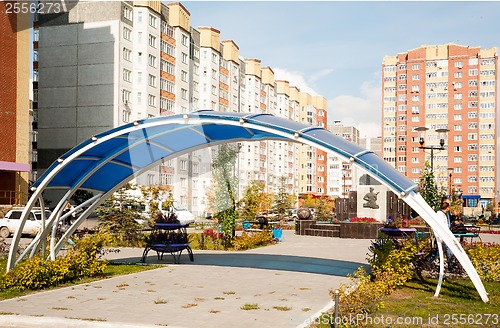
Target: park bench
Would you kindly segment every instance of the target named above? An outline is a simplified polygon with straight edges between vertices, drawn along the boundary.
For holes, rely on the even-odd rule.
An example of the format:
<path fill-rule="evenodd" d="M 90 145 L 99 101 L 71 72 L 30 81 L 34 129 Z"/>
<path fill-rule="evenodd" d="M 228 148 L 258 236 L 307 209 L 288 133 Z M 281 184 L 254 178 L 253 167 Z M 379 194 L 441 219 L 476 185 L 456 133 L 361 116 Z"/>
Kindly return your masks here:
<path fill-rule="evenodd" d="M 473 242 L 473 238 L 477 238 L 482 242 L 480 235 L 479 236 L 480 230 L 481 228 L 478 226 L 472 225 L 470 226 L 465 226 L 467 231 L 464 233 L 454 233 L 454 236 L 458 238 L 460 238 L 460 242 L 463 242 L 465 238 L 470 238 L 470 241 Z"/>
<path fill-rule="evenodd" d="M 163 253 L 170 253 L 173 257 L 176 264 L 180 263 L 180 256 L 185 249 L 188 253 L 190 261 L 194 261 L 193 253 L 189 245 L 186 229 L 188 225 L 183 225 L 176 223 L 156 223 L 151 233 L 150 239 L 147 243 L 142 255 L 142 263 L 145 263 L 148 252 L 152 250 L 157 252 L 158 260 L 163 260 Z"/>

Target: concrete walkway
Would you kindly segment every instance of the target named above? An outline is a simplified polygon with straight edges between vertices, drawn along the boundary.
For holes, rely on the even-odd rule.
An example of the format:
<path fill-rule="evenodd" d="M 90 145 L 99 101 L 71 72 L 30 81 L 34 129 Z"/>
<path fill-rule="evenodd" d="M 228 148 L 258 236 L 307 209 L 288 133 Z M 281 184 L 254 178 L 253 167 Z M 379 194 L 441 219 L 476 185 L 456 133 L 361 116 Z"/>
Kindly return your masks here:
<path fill-rule="evenodd" d="M 305 326 L 312 316 L 332 306 L 329 290 L 337 288 L 342 283 L 350 283 L 346 275 L 365 263 L 370 240 L 341 239 L 305 236 L 296 236 L 293 231 L 284 231 L 284 242 L 267 247 L 242 252 L 194 251 L 194 262 L 190 262 L 187 255 L 182 255 L 180 264 L 174 264 L 171 256 L 166 253 L 162 261 L 157 261 L 155 252 L 150 252 L 146 262 L 168 264 L 159 269 L 98 281 L 93 283 L 41 292 L 0 302 L 0 327 L 150 327 L 154 326 L 185 327 L 290 327 Z M 142 255 L 142 249 L 124 248 L 117 254 L 113 253 L 106 256 L 112 261 L 138 263 Z M 258 309 L 248 310 L 241 309 L 246 304 L 255 304 Z"/>

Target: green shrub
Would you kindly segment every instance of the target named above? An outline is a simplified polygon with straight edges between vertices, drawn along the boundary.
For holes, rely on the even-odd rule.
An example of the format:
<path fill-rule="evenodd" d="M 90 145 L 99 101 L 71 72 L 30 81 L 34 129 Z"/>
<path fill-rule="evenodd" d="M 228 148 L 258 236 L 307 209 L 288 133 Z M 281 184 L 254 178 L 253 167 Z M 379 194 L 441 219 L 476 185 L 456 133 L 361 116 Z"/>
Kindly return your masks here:
<path fill-rule="evenodd" d="M 244 250 L 267 245 L 274 243 L 274 238 L 273 240 L 272 233 L 268 230 L 264 230 L 260 232 L 252 233 L 248 234 L 245 232 L 240 236 L 236 236 L 233 241 L 233 246 L 235 250 Z"/>
<path fill-rule="evenodd" d="M 143 226 L 135 221 L 138 215 L 136 211 L 125 209 L 120 209 L 116 208 L 111 212 L 102 214 L 99 219 L 99 230 L 102 232 L 107 233 L 113 238 L 108 242 L 108 246 L 135 247 L 145 247 L 145 239 L 143 233 Z"/>
<path fill-rule="evenodd" d="M 496 282 L 500 282 L 500 244 L 492 243 L 482 243 L 478 243 L 470 244 L 464 247 L 466 252 L 479 275 L 484 281 Z"/>
<path fill-rule="evenodd" d="M 16 267 L 8 272 L 1 278 L 0 289 L 5 290 L 9 289 L 21 291 L 26 289 L 33 290 L 38 290 L 53 286 L 85 277 L 93 277 L 103 273 L 107 265 L 107 261 L 101 261 L 102 249 L 107 241 L 109 241 L 109 236 L 102 234 L 96 234 L 91 236 L 87 236 L 77 241 L 75 247 L 69 250 L 66 256 L 59 257 L 54 261 L 46 260 L 39 256 L 33 257 L 20 262 Z"/>
<path fill-rule="evenodd" d="M 387 282 L 392 290 L 399 286 L 401 286 L 413 277 L 415 272 L 412 265 L 416 259 L 418 248 L 413 239 L 403 239 L 396 242 L 391 238 L 381 235 L 377 240 L 373 241 L 369 250 L 373 254 L 367 259 L 370 265 L 372 273 L 375 275 L 376 279 L 381 279 Z"/>

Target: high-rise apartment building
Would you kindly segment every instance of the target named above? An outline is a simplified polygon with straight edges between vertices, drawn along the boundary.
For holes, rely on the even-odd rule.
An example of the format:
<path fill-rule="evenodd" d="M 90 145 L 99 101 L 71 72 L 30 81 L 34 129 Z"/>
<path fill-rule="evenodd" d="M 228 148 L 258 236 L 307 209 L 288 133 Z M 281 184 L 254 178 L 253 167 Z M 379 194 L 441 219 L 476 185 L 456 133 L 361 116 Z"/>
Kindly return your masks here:
<path fill-rule="evenodd" d="M 422 127 L 428 128 L 424 146 L 439 146 L 437 129 L 449 129 L 443 151 L 433 150 L 433 166 L 438 185 L 454 190 L 461 190 L 465 198 L 480 196 L 484 203 L 494 199 L 496 178 L 497 102 L 498 58 L 497 48 L 485 49 L 454 44 L 434 46 L 425 46 L 384 58 L 382 68 L 383 77 L 382 81 L 383 155 L 384 159 L 415 182 L 419 180 L 425 161 L 431 161 L 430 152 L 419 148 L 419 136 L 415 128 Z"/>
<path fill-rule="evenodd" d="M 334 154 L 328 154 L 327 161 L 328 159 L 327 170 L 327 195 L 336 198 L 336 197 L 345 198 L 349 197 L 349 192 L 355 190 L 354 186 L 357 185 L 357 172 L 350 162 L 341 160 L 339 157 Z M 327 127 L 329 131 L 342 138 L 355 144 L 359 144 L 359 130 L 352 126 L 346 126 L 341 123 L 341 121 L 334 121 L 334 124 Z"/>
<path fill-rule="evenodd" d="M 44 169 L 61 154 L 95 134 L 138 119 L 189 112 L 200 109 L 239 112 L 251 114 L 272 114 L 298 121 L 301 107 L 309 124 L 326 126 L 326 100 L 322 97 L 313 97 L 284 81 L 275 81 L 273 68 L 262 67 L 260 59 L 247 59 L 240 57 L 238 45 L 232 40 L 221 40 L 220 31 L 211 27 L 190 27 L 190 12 L 180 3 L 163 4 L 158 1 L 80 1 L 66 13 L 57 16 L 41 15 L 36 33 L 40 35 L 37 52 L 39 56 L 37 75 L 39 79 L 36 90 L 38 96 L 40 169 Z M 217 146 L 163 161 L 157 169 L 153 169 L 136 178 L 138 184 L 158 184 L 168 187 L 176 200 L 197 215 L 201 215 L 205 209 L 204 199 L 206 190 L 211 182 L 211 160 L 217 153 Z M 240 151 L 237 171 L 240 177 L 239 195 L 243 194 L 246 185 L 255 180 L 266 183 L 268 193 L 276 193 L 281 177 L 286 177 L 290 193 L 298 193 L 298 145 L 285 141 L 239 142 Z M 326 173 L 322 164 L 316 164 L 316 155 L 309 160 L 315 176 L 308 189 L 320 193 L 325 191 Z"/>
<path fill-rule="evenodd" d="M 28 192 L 28 184 L 31 159 L 31 150 L 32 138 L 30 126 L 31 114 L 29 97 L 30 83 L 30 20 L 29 13 L 12 13 L 12 1 L 1 1 L 0 6 L 0 85 L 0 182 L 0 205 L 24 204 L 27 200 Z M 11 13 L 6 13 L 9 4 Z"/>

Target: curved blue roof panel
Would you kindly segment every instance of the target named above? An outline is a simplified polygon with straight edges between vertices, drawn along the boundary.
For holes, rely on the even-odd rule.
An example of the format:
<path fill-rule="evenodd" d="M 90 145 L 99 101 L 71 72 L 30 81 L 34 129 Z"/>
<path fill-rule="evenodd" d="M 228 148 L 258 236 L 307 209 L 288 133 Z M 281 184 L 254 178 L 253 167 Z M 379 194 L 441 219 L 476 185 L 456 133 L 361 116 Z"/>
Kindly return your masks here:
<path fill-rule="evenodd" d="M 267 114 L 234 113 L 203 110 L 187 114 L 167 116 L 138 121 L 99 134 L 70 150 L 53 163 L 34 185 L 35 187 L 54 188 L 85 188 L 105 192 L 109 191 L 165 158 L 172 158 L 180 154 L 211 145 L 236 141 L 251 141 L 272 139 L 293 141 L 305 143 L 331 151 L 359 165 L 372 173 L 374 177 L 387 181 L 397 191 L 406 191 L 416 187 L 413 183 L 376 155 L 320 127 L 306 125 L 297 122 Z"/>

